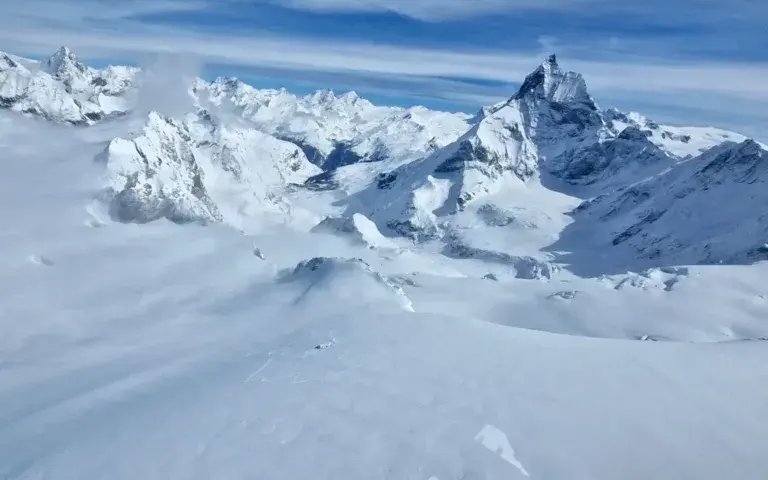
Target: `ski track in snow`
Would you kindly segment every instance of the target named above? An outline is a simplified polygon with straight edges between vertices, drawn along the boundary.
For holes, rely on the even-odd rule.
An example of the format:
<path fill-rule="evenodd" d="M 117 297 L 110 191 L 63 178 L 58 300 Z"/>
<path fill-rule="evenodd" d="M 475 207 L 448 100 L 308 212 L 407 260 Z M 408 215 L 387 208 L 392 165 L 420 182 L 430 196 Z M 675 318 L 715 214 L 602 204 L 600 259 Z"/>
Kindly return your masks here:
<path fill-rule="evenodd" d="M 270 355 L 267 361 L 247 378 L 244 383 L 248 383 L 252 381 L 256 376 L 264 371 L 269 365 L 273 360 L 273 357 Z"/>

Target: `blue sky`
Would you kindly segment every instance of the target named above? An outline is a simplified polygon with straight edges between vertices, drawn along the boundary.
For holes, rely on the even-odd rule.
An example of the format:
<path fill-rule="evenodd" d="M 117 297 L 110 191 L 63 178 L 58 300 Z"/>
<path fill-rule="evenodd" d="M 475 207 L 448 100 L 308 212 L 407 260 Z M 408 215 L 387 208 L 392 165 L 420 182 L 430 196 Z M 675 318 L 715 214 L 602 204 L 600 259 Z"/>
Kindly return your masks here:
<path fill-rule="evenodd" d="M 232 74 L 261 87 L 284 87 L 300 93 L 325 87 L 340 91 L 353 90 L 379 103 L 422 104 L 435 108 L 469 111 L 511 95 L 522 78 L 538 64 L 546 53 L 556 51 L 563 67 L 585 75 L 591 92 L 601 106 L 637 110 L 660 121 L 694 124 L 711 124 L 731 128 L 766 141 L 768 137 L 768 36 L 765 32 L 768 4 L 763 0 L 646 0 L 642 2 L 595 0 L 6 0 L 0 3 L 0 50 L 31 56 L 44 56 L 65 44 L 87 61 L 148 64 L 163 56 L 183 54 L 185 67 L 207 77 Z"/>

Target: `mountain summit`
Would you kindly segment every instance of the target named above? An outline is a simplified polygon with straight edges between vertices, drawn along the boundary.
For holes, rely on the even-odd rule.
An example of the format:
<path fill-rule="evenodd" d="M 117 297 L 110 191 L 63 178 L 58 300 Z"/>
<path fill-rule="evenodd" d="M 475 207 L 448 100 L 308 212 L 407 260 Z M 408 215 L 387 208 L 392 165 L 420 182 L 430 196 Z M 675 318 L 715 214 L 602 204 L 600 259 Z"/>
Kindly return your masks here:
<path fill-rule="evenodd" d="M 42 62 L 41 69 L 63 83 L 67 92 L 71 93 L 76 92 L 83 92 L 92 87 L 91 83 L 95 73 L 78 59 L 75 55 L 69 48 L 63 46 L 50 57 Z"/>
<path fill-rule="evenodd" d="M 136 85 L 138 69 L 133 67 L 111 66 L 101 70 L 88 67 L 79 60 L 71 50 L 66 47 L 60 47 L 53 55 L 41 61 L 25 59 L 14 60 L 8 55 L 0 52 L 0 108 L 7 108 L 24 113 L 37 115 L 56 122 L 80 125 L 87 125 L 125 113 L 130 107 L 126 94 Z"/>
<path fill-rule="evenodd" d="M 594 103 L 587 91 L 586 83 L 581 74 L 573 72 L 563 72 L 559 65 L 555 54 L 550 54 L 539 67 L 526 77 L 518 91 L 510 100 L 522 100 L 526 98 L 533 98 L 539 100 L 547 100 L 561 103 L 578 102 L 594 107 Z"/>
<path fill-rule="evenodd" d="M 53 75 L 61 74 L 61 73 L 69 71 L 73 69 L 82 73 L 86 72 L 87 68 L 71 51 L 68 47 L 62 45 L 55 53 L 45 60 L 43 62 L 41 66 L 44 70 Z"/>
<path fill-rule="evenodd" d="M 549 55 L 522 83 L 517 93 L 506 102 L 484 109 L 470 129 L 453 143 L 437 150 L 422 160 L 404 165 L 386 175 L 385 199 L 360 212 L 396 233 L 420 239 L 428 239 L 443 236 L 442 217 L 469 209 L 483 198 L 521 183 L 540 183 L 540 179 L 546 176 L 568 184 L 606 188 L 662 171 L 673 163 L 673 157 L 651 141 L 651 135 L 639 125 L 628 125 L 622 129 L 608 126 L 605 117 L 589 94 L 582 74 L 561 70 L 555 55 Z M 413 189 L 413 178 L 420 178 L 420 183 Z"/>

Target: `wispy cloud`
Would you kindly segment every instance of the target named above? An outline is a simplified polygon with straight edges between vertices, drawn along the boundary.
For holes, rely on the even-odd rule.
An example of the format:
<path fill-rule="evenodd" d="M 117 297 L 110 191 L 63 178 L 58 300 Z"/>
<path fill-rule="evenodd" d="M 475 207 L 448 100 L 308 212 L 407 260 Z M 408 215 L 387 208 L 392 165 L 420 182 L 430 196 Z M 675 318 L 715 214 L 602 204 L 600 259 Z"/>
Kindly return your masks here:
<path fill-rule="evenodd" d="M 26 0 L 19 2 L 0 2 L 0 24 L 5 27 L 26 28 L 46 25 L 59 29 L 70 29 L 80 27 L 96 28 L 105 23 L 120 22 L 120 26 L 126 26 L 131 18 L 142 15 L 200 10 L 210 7 L 208 0 L 105 0 Z"/>
<path fill-rule="evenodd" d="M 228 31 L 224 29 L 202 34 L 197 24 L 181 22 L 147 22 L 142 19 L 149 15 L 211 11 L 244 0 L 28 0 L 24 2 L 0 2 L 0 47 L 14 52 L 43 56 L 64 43 L 86 58 L 139 60 L 144 62 L 159 54 L 183 54 L 203 62 L 229 66 L 247 73 L 267 69 L 294 78 L 319 78 L 333 76 L 336 82 L 361 91 L 385 91 L 389 94 L 418 99 L 441 98 L 461 106 L 491 102 L 513 94 L 514 82 L 519 82 L 540 62 L 542 51 L 558 49 L 564 67 L 583 73 L 593 94 L 600 102 L 604 97 L 619 106 L 662 95 L 666 98 L 678 98 L 682 107 L 710 103 L 723 112 L 723 118 L 732 118 L 740 112 L 755 115 L 768 110 L 768 83 L 758 79 L 768 78 L 768 63 L 692 59 L 671 61 L 655 47 L 644 52 L 640 44 L 633 45 L 635 54 L 626 54 L 626 43 L 621 38 L 606 36 L 602 47 L 573 45 L 544 34 L 533 40 L 533 48 L 516 52 L 472 45 L 464 48 L 424 47 L 406 43 L 392 44 L 322 38 L 290 33 Z M 417 16 L 434 8 L 445 11 L 471 4 L 478 10 L 506 5 L 498 8 L 573 8 L 573 1 L 556 0 L 511 2 L 507 0 L 446 1 L 428 0 L 370 0 L 366 2 L 347 0 L 278 0 L 291 2 L 297 8 L 334 9 L 406 9 L 405 14 Z M 482 85 L 486 81 L 498 84 L 491 87 Z M 701 0 L 703 5 L 714 5 L 710 0 Z M 600 2 L 604 0 L 582 0 L 586 2 Z"/>
<path fill-rule="evenodd" d="M 731 19 L 754 19 L 754 15 L 765 14 L 768 9 L 762 0 L 733 0 L 726 2 L 719 0 L 681 0 L 674 2 L 663 0 L 646 0 L 642 2 L 626 2 L 611 0 L 259 0 L 291 8 L 322 12 L 390 12 L 427 21 L 442 21 L 496 15 L 512 12 L 529 12 L 536 11 L 549 12 L 560 11 L 582 16 L 595 16 L 607 13 L 618 13 L 633 15 L 646 19 L 654 17 L 661 22 L 673 22 L 682 23 L 714 20 L 713 14 L 719 15 L 719 21 Z M 247 2 L 253 0 L 224 0 L 232 2 Z"/>
<path fill-rule="evenodd" d="M 600 3 L 601 0 L 266 0 L 272 3 L 291 8 L 305 9 L 322 12 L 391 12 L 423 20 L 434 21 L 487 15 L 507 11 L 520 11 L 562 9 L 577 9 L 591 3 Z"/>
<path fill-rule="evenodd" d="M 136 33 L 121 32 L 112 34 L 79 31 L 17 32 L 0 31 L 3 42 L 24 50 L 41 54 L 50 52 L 63 42 L 86 55 L 102 57 L 123 57 L 127 54 L 174 53 L 196 54 L 206 59 L 242 66 L 265 66 L 296 70 L 313 70 L 343 72 L 358 72 L 431 77 L 451 77 L 499 81 L 519 81 L 542 60 L 538 53 L 527 54 L 487 51 L 452 51 L 381 45 L 343 43 L 282 37 L 200 36 L 185 30 Z M 768 83 L 755 80 L 768 76 L 768 65 L 720 62 L 716 63 L 700 62 L 681 65 L 670 65 L 665 62 L 654 63 L 649 59 L 642 62 L 623 63 L 564 58 L 565 66 L 583 73 L 593 89 L 650 92 L 698 91 L 768 101 Z"/>

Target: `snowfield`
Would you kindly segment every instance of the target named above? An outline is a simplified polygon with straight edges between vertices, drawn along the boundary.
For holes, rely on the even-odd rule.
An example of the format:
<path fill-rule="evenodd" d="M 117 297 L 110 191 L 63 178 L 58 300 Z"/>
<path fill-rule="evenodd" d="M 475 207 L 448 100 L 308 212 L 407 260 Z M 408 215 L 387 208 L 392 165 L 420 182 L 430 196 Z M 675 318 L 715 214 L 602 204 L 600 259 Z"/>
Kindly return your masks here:
<path fill-rule="evenodd" d="M 48 101 L 103 88 L 99 71 L 80 67 L 64 49 L 42 64 L 12 56 L 0 57 L 0 96 L 19 78 L 56 83 L 55 90 L 30 90 L 0 110 L 0 200 L 3 223 L 0 241 L 0 478 L 15 479 L 489 479 L 764 479 L 768 432 L 760 420 L 768 416 L 768 263 L 768 221 L 761 192 L 768 154 L 761 144 L 711 128 L 658 126 L 642 116 L 598 109 L 579 74 L 562 71 L 553 56 L 533 72 L 507 103 L 483 109 L 479 116 L 377 107 L 355 95 L 324 92 L 303 98 L 223 80 L 190 86 L 190 111 L 177 116 L 131 110 L 79 122 L 76 110 L 54 110 Z M 134 93 L 110 93 L 130 107 L 133 95 L 148 95 L 137 71 L 115 67 L 109 85 L 121 85 Z M 45 112 L 21 108 L 35 103 Z"/>

